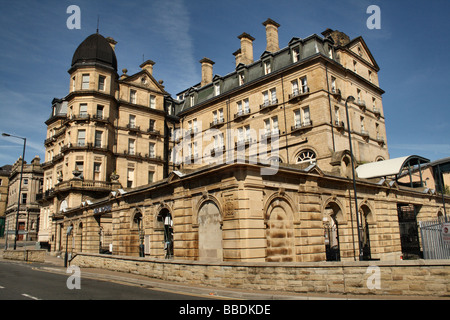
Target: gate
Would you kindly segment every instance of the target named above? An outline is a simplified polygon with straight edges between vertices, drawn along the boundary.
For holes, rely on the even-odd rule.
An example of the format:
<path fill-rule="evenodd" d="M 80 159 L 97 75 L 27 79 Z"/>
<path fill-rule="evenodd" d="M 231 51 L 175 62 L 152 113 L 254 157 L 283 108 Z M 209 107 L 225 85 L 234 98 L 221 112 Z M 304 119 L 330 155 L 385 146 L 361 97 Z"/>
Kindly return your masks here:
<path fill-rule="evenodd" d="M 421 258 L 421 257 L 418 228 L 416 217 L 417 215 L 417 210 L 415 206 L 411 204 L 398 204 L 398 218 L 399 224 L 401 245 L 403 257 L 405 259 L 417 259 Z"/>
<path fill-rule="evenodd" d="M 440 219 L 436 219 L 431 221 L 420 221 L 419 223 L 423 249 L 424 259 L 450 259 L 450 245 L 444 242 L 442 238 L 442 227 L 443 223 Z"/>
<path fill-rule="evenodd" d="M 339 240 L 338 227 L 337 225 L 333 223 L 334 224 L 324 226 L 324 231 L 326 251 L 326 261 L 340 261 L 340 251 Z"/>

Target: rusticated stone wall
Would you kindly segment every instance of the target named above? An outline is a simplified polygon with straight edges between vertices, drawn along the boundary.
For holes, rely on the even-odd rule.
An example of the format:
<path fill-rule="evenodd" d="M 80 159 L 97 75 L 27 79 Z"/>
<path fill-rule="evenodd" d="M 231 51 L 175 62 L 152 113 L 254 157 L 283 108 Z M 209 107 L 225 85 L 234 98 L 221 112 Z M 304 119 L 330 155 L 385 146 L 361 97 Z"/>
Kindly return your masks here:
<path fill-rule="evenodd" d="M 110 270 L 144 275 L 153 278 L 187 284 L 211 286 L 221 288 L 234 288 L 252 290 L 266 290 L 306 294 L 327 294 L 419 296 L 450 297 L 450 260 L 421 260 L 386 262 L 382 261 L 372 262 L 348 262 L 272 263 L 231 262 L 205 263 L 196 261 L 166 260 L 120 256 L 92 254 L 77 254 L 69 264 L 81 267 L 103 268 Z"/>

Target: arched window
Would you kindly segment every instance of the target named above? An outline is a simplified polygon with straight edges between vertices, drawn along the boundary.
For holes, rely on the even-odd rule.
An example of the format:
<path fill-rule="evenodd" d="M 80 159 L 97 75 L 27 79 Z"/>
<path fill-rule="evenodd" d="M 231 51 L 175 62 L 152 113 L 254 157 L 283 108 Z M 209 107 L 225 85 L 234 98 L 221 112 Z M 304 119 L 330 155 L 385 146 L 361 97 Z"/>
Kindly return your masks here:
<path fill-rule="evenodd" d="M 311 164 L 316 163 L 316 155 L 312 150 L 306 149 L 308 150 L 304 150 L 299 153 L 296 159 L 296 163 L 298 164 L 305 163 L 309 163 Z"/>
<path fill-rule="evenodd" d="M 276 156 L 269 158 L 269 163 L 274 163 L 278 162 L 276 163 L 281 163 L 283 162 L 281 158 Z"/>

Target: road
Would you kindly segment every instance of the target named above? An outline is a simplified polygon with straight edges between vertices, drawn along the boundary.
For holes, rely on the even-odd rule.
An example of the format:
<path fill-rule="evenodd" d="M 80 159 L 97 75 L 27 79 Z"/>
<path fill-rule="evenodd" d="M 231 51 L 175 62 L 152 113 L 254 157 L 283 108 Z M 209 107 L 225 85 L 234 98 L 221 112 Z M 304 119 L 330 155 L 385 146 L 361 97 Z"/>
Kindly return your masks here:
<path fill-rule="evenodd" d="M 169 292 L 150 288 L 145 288 L 105 281 L 96 280 L 80 277 L 80 289 L 69 289 L 67 286 L 67 281 L 71 274 L 66 275 L 42 271 L 26 264 L 0 261 L 0 300 L 193 300 L 209 299 L 206 297 L 202 297 L 185 294 Z M 73 281 L 72 284 L 77 283 Z"/>

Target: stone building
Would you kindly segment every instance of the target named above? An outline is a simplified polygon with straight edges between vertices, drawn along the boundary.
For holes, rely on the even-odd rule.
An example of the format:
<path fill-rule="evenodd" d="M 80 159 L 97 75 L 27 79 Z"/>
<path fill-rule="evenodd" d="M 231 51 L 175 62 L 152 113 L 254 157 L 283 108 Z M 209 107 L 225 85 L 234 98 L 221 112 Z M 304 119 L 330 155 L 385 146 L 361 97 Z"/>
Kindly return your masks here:
<path fill-rule="evenodd" d="M 47 121 L 46 158 L 42 166 L 44 170 L 44 190 L 41 210 L 42 218 L 42 226 L 39 241 L 47 243 L 55 236 L 52 230 L 51 219 L 52 215 L 80 205 L 85 202 L 100 198 L 119 188 L 130 188 L 163 179 L 164 160 L 164 118 L 163 101 L 165 93 L 163 86 L 153 78 L 152 71 L 154 62 L 148 60 L 141 65 L 142 71 L 128 77 L 126 68 L 120 77 L 117 73 L 117 62 L 114 50 L 116 43 L 112 38 L 105 38 L 97 33 L 85 39 L 76 50 L 73 56 L 71 67 L 68 71 L 70 75 L 69 94 L 61 99 L 54 99 L 52 103 L 52 113 Z"/>
<path fill-rule="evenodd" d="M 42 192 L 43 176 L 43 171 L 41 167 L 40 158 L 37 156 L 32 159 L 31 164 L 24 162 L 22 180 L 21 194 L 19 196 L 19 187 L 22 163 L 22 156 L 12 166 L 9 178 L 8 196 L 7 207 L 5 213 L 6 217 L 5 224 L 7 230 L 16 230 L 16 220 L 18 201 L 20 201 L 20 205 L 18 215 L 18 230 L 26 234 L 19 234 L 18 240 L 23 240 L 36 241 L 38 238 L 40 213 L 39 198 Z M 8 239 L 13 240 L 15 236 L 10 234 Z"/>
<path fill-rule="evenodd" d="M 5 225 L 5 213 L 7 205 L 8 194 L 9 176 L 10 175 L 12 166 L 10 165 L 5 165 L 1 167 L 0 168 L 0 237 L 4 237 Z"/>
<path fill-rule="evenodd" d="M 366 259 L 395 260 L 403 254 L 403 236 L 399 227 L 399 212 L 410 207 L 422 218 L 435 217 L 443 208 L 442 198 L 422 187 L 414 188 L 406 187 L 387 177 L 357 180 L 358 209 L 354 205 L 351 158 L 348 132 L 351 132 L 353 153 L 356 165 L 389 159 L 381 90 L 378 80 L 379 67 L 361 36 L 351 40 L 344 33 L 328 29 L 319 35 L 293 39 L 281 50 L 278 41 L 278 23 L 268 18 L 263 24 L 266 29 L 267 48 L 256 61 L 253 54 L 253 37 L 245 32 L 239 36 L 240 47 L 234 54 L 236 61 L 235 69 L 225 76 L 213 75 L 213 60 L 201 58 L 201 82 L 171 97 L 152 76 L 153 61 L 146 61 L 138 74 L 118 76 L 113 40 L 97 34 L 89 36 L 75 51 L 70 71 L 70 93 L 64 99 L 54 100 L 52 116 L 47 121 L 46 155 L 40 240 L 49 242 L 53 251 L 65 250 L 130 255 L 210 261 L 312 261 Z M 67 244 L 65 235 L 69 226 L 74 228 Z"/>

